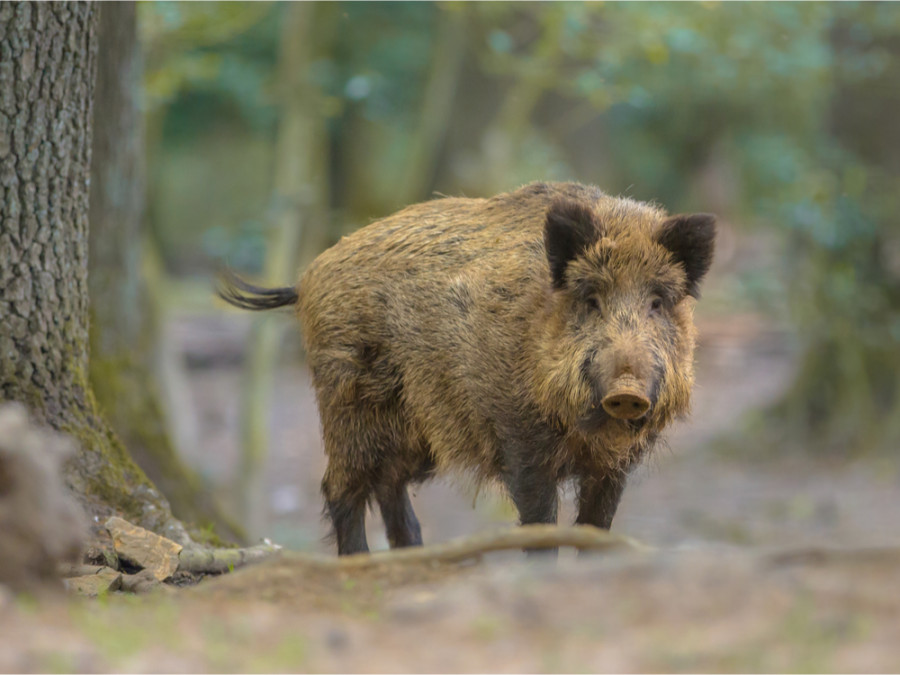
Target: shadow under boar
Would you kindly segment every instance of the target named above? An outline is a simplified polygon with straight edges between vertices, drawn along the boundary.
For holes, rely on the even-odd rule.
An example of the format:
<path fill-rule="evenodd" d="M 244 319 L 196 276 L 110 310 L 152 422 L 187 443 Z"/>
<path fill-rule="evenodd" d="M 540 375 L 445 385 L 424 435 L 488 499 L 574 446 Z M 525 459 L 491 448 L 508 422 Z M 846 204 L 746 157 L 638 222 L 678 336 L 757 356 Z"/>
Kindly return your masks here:
<path fill-rule="evenodd" d="M 693 301 L 712 260 L 716 218 L 708 214 L 669 216 L 656 206 L 611 196 L 585 185 L 536 183 L 489 199 L 445 198 L 414 205 L 346 236 L 311 263 L 296 287 L 258 288 L 229 274 L 218 292 L 226 302 L 259 311 L 293 304 L 299 316 L 321 417 L 328 466 L 321 487 L 341 555 L 368 551 L 363 519 L 373 498 L 380 508 L 392 548 L 421 544 L 421 531 L 406 489 L 443 471 L 460 472 L 479 482 L 498 480 L 506 486 L 524 524 L 557 522 L 558 483 L 572 477 L 577 490 L 578 523 L 609 529 L 630 470 L 649 453 L 663 428 L 688 411 L 693 378 Z"/>

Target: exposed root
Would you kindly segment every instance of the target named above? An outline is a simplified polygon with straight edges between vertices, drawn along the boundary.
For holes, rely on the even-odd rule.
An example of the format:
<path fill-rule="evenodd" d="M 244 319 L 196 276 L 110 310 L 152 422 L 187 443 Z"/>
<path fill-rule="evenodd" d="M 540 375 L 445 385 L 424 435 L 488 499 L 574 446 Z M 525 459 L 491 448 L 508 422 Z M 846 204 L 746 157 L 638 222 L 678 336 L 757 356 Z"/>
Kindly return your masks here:
<path fill-rule="evenodd" d="M 196 547 L 189 547 L 182 550 L 179 554 L 178 571 L 196 574 L 216 574 L 228 572 L 237 568 L 262 561 L 280 554 L 283 549 L 279 545 L 266 542 L 262 544 L 246 548 L 224 549 L 212 549 Z"/>
<path fill-rule="evenodd" d="M 480 558 L 487 553 L 505 550 L 526 549 L 545 549 L 568 546 L 584 551 L 650 551 L 649 547 L 630 538 L 587 525 L 562 526 L 550 525 L 527 525 L 458 538 L 445 543 L 421 547 L 414 547 L 335 558 L 315 555 L 315 562 L 345 569 L 355 569 L 381 565 L 427 563 L 457 563 L 467 560 Z"/>

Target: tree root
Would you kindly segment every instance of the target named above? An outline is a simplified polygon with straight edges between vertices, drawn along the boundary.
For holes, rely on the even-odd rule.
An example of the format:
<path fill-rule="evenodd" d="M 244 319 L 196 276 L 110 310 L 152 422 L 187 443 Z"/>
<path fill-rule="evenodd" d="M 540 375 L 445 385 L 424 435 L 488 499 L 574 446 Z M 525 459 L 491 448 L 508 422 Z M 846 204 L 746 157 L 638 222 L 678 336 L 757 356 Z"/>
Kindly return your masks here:
<path fill-rule="evenodd" d="M 431 564 L 458 563 L 472 559 L 480 559 L 484 554 L 504 550 L 527 549 L 545 549 L 567 546 L 573 547 L 581 551 L 650 551 L 650 547 L 630 538 L 587 525 L 562 526 L 550 525 L 525 525 L 456 539 L 440 544 L 381 551 L 370 554 L 360 554 L 337 558 L 315 555 L 313 562 L 342 569 L 356 569 L 382 565 L 427 563 Z"/>
<path fill-rule="evenodd" d="M 279 555 L 282 550 L 281 546 L 267 542 L 247 548 L 223 549 L 211 549 L 199 547 L 187 547 L 179 553 L 179 562 L 177 571 L 198 574 L 218 574 L 228 572 L 240 567 L 259 562 Z"/>
<path fill-rule="evenodd" d="M 584 551 L 626 551 L 645 552 L 652 549 L 633 539 L 591 526 L 581 525 L 563 527 L 552 525 L 526 525 L 454 539 L 449 542 L 422 547 L 413 547 L 340 557 L 319 554 L 299 553 L 288 554 L 291 559 L 316 567 L 340 570 L 356 570 L 381 566 L 416 564 L 436 565 L 451 564 L 480 559 L 484 554 L 505 550 L 528 549 L 545 549 L 568 546 Z M 283 552 L 280 546 L 267 542 L 256 546 L 240 549 L 225 549 L 185 548 L 179 555 L 178 571 L 200 574 L 219 574 L 278 556 Z"/>

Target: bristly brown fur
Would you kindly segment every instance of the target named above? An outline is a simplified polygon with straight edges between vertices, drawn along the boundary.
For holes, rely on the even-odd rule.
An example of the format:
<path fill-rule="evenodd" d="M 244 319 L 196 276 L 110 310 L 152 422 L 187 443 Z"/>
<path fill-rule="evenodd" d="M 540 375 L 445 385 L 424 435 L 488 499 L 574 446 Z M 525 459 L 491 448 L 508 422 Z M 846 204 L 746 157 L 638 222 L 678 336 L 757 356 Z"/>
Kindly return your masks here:
<path fill-rule="evenodd" d="M 405 487 L 443 471 L 463 472 L 476 480 L 504 482 L 524 523 L 556 522 L 557 484 L 570 476 L 578 480 L 579 522 L 609 528 L 629 470 L 646 455 L 665 426 L 688 410 L 693 376 L 693 294 L 711 261 L 714 227 L 704 217 L 685 230 L 655 206 L 610 196 L 589 185 L 536 183 L 489 199 L 445 198 L 414 205 L 355 232 L 315 259 L 294 289 L 260 289 L 242 283 L 225 300 L 254 310 L 296 302 L 320 411 L 328 465 L 323 482 L 326 509 L 335 526 L 340 554 L 366 550 L 364 523 L 366 504 L 373 499 L 381 508 L 392 547 L 422 543 Z M 652 406 L 640 420 L 612 418 L 599 404 L 615 382 L 639 382 Z"/>

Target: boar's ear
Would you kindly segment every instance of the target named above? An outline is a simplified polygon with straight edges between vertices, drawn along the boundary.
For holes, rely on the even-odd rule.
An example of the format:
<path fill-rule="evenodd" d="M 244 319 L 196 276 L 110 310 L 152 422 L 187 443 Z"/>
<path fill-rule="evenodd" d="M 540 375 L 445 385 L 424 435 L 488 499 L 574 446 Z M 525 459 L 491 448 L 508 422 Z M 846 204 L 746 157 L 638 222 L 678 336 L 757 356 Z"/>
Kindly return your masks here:
<path fill-rule="evenodd" d="M 657 242 L 670 251 L 675 261 L 683 264 L 687 277 L 687 293 L 695 298 L 699 297 L 699 284 L 708 271 L 712 263 L 716 230 L 716 218 L 713 214 L 700 213 L 689 215 L 677 215 L 670 218 L 663 223 L 657 235 Z"/>
<path fill-rule="evenodd" d="M 592 209 L 584 204 L 569 200 L 559 200 L 552 205 L 547 212 L 544 233 L 544 242 L 554 288 L 558 289 L 565 286 L 565 271 L 569 263 L 589 246 L 601 237 L 601 228 Z"/>

